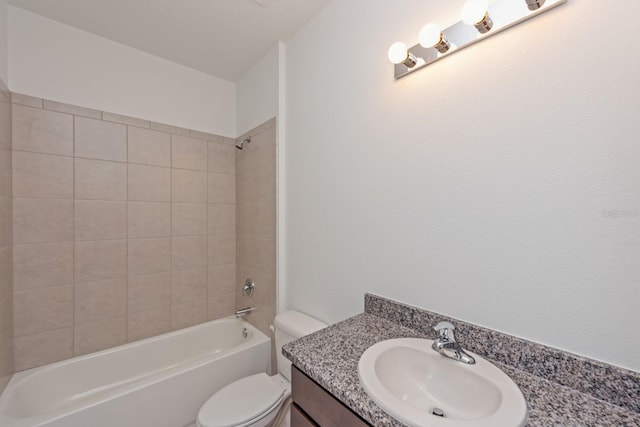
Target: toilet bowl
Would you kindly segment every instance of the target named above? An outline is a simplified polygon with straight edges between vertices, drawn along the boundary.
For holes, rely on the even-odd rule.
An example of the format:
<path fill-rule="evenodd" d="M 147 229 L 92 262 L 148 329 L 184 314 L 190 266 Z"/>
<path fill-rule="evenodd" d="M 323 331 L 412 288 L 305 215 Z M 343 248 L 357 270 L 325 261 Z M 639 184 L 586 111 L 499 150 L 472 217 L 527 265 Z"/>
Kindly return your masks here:
<path fill-rule="evenodd" d="M 282 345 L 323 328 L 327 325 L 302 313 L 295 311 L 287 311 L 277 315 L 275 319 L 275 342 L 276 346 L 278 374 L 272 376 L 262 373 L 242 378 L 229 384 L 211 396 L 199 411 L 197 418 L 197 427 L 266 427 L 277 417 L 284 402 L 288 401 L 291 391 L 291 363 L 281 353 Z M 288 427 L 290 421 L 288 412 L 283 422 L 279 427 Z"/>

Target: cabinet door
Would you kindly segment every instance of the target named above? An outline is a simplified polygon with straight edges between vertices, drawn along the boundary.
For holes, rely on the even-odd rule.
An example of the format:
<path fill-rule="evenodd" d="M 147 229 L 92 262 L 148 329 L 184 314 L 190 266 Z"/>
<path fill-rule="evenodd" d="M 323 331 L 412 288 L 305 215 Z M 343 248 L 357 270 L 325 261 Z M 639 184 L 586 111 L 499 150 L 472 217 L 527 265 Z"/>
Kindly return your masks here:
<path fill-rule="evenodd" d="M 292 366 L 292 394 L 294 403 L 298 405 L 316 424 L 322 427 L 364 427 L 369 425 L 343 404 L 311 379 L 294 366 Z"/>
<path fill-rule="evenodd" d="M 291 427 L 317 427 L 317 425 L 310 419 L 300 410 L 296 404 L 292 404 L 291 407 Z"/>

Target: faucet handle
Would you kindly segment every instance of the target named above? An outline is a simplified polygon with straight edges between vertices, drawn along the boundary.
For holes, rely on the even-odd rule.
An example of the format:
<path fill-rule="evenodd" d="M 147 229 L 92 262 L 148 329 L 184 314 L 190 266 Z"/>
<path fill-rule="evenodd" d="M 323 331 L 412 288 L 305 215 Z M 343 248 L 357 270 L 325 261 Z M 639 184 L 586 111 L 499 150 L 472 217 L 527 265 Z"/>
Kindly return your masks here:
<path fill-rule="evenodd" d="M 456 342 L 454 332 L 455 326 L 449 322 L 443 321 L 437 324 L 434 328 L 435 331 L 439 333 L 440 339 L 452 342 Z"/>

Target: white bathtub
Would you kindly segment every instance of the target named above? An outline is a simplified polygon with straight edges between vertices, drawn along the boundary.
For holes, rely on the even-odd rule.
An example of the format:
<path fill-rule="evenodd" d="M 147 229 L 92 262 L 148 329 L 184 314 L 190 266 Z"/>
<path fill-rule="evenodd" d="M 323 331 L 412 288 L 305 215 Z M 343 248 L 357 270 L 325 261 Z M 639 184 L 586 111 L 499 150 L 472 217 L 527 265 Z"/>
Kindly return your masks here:
<path fill-rule="evenodd" d="M 248 375 L 268 371 L 270 364 L 270 339 L 243 320 L 232 318 L 225 318 L 103 351 L 36 368 L 15 374 L 0 397 L 0 427 L 46 426 L 51 427 L 182 427 L 194 422 L 200 407 L 213 393 L 232 381 Z M 242 335 L 245 327 L 248 334 L 246 338 Z"/>

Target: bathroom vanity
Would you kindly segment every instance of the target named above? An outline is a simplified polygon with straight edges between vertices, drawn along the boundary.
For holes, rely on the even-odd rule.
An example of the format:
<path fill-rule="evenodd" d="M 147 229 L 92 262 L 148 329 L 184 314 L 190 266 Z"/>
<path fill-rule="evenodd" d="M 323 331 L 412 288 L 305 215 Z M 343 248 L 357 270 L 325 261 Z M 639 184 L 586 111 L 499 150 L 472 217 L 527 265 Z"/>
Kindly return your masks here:
<path fill-rule="evenodd" d="M 358 362 L 365 351 L 378 342 L 401 337 L 434 338 L 432 327 L 442 320 L 456 324 L 459 341 L 464 348 L 482 356 L 506 373 L 518 386 L 526 399 L 528 408 L 528 426 L 607 426 L 640 426 L 640 374 L 543 346 L 373 295 L 365 295 L 365 312 L 283 346 L 283 354 L 293 362 L 292 404 L 292 427 L 301 426 L 343 427 L 368 425 L 400 427 L 406 425 L 384 412 L 365 392 L 358 377 Z"/>
<path fill-rule="evenodd" d="M 316 383 L 299 369 L 292 367 L 292 400 L 293 398 L 291 427 L 316 426 L 364 427 L 371 425 L 364 421 L 356 414 Z"/>

